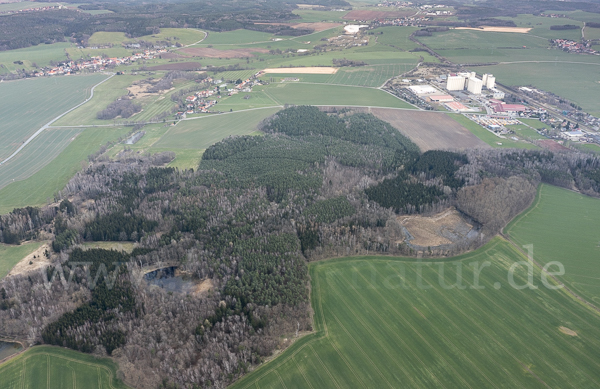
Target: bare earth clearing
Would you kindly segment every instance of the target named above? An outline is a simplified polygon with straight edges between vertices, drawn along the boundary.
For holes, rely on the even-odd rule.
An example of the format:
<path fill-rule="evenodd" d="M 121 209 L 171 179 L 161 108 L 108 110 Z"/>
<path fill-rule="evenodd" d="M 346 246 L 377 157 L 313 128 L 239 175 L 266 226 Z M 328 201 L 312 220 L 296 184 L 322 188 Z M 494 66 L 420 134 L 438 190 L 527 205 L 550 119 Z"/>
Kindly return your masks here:
<path fill-rule="evenodd" d="M 255 55 L 252 53 L 268 53 L 269 50 L 261 48 L 241 49 L 221 50 L 210 48 L 188 47 L 179 51 L 182 53 L 187 54 L 195 57 L 216 58 L 239 58 L 252 57 Z"/>
<path fill-rule="evenodd" d="M 489 26 L 481 26 L 480 28 L 462 27 L 457 27 L 454 29 L 461 30 L 473 30 L 477 31 L 496 32 L 501 32 L 522 33 L 527 33 L 533 28 L 515 27 L 503 27 L 497 26 L 499 27 Z"/>
<path fill-rule="evenodd" d="M 264 69 L 264 73 L 283 74 L 290 74 L 294 73 L 299 74 L 335 74 L 338 70 L 338 68 L 328 67 L 295 67 L 291 68 L 270 68 Z"/>
<path fill-rule="evenodd" d="M 547 149 L 551 151 L 570 151 L 570 149 L 560 144 L 553 140 L 547 139 L 542 139 L 544 140 L 539 140 L 538 142 L 542 147 Z"/>
<path fill-rule="evenodd" d="M 15 265 L 10 271 L 7 275 L 7 277 L 19 274 L 23 274 L 40 269 L 51 263 L 44 255 L 44 251 L 53 252 L 49 244 L 45 243 L 32 253 L 28 255 Z"/>
<path fill-rule="evenodd" d="M 561 333 L 571 336 L 578 336 L 577 332 L 574 331 L 566 327 L 562 326 L 560 326 L 559 329 Z"/>
<path fill-rule="evenodd" d="M 458 123 L 442 113 L 388 109 L 382 108 L 375 108 L 370 111 L 380 119 L 388 122 L 406 136 L 416 143 L 423 152 L 434 149 L 456 149 L 479 148 L 487 148 L 491 147 L 478 138 L 465 128 Z"/>
<path fill-rule="evenodd" d="M 403 11 L 405 12 L 397 11 L 380 11 L 358 10 L 353 10 L 346 14 L 342 19 L 351 20 L 364 20 L 387 19 L 394 19 L 414 15 L 416 11 Z"/>
<path fill-rule="evenodd" d="M 458 240 L 466 238 L 467 234 L 472 230 L 473 225 L 467 222 L 456 209 L 452 207 L 438 214 L 428 217 L 413 215 L 402 216 L 398 217 L 398 221 L 407 229 L 414 239 L 410 240 L 411 244 L 424 247 L 433 247 L 457 242 Z"/>

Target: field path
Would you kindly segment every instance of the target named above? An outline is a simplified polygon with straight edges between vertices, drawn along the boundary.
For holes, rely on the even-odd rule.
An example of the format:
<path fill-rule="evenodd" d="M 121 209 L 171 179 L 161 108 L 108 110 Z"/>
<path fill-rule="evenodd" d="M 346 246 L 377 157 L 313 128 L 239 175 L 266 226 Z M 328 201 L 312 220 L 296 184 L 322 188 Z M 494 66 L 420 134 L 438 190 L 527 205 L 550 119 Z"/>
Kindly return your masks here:
<path fill-rule="evenodd" d="M 28 139 L 12 154 L 4 160 L 0 162 L 0 165 L 2 165 L 10 160 L 15 156 L 41 133 L 45 130 L 51 126 L 51 124 L 58 120 L 67 114 L 80 107 L 88 102 L 93 98 L 94 94 L 94 89 L 98 86 L 115 76 L 115 73 L 111 73 L 111 75 L 107 78 L 92 87 L 90 97 L 83 102 L 68 110 L 58 116 L 43 126 L 37 131 Z"/>

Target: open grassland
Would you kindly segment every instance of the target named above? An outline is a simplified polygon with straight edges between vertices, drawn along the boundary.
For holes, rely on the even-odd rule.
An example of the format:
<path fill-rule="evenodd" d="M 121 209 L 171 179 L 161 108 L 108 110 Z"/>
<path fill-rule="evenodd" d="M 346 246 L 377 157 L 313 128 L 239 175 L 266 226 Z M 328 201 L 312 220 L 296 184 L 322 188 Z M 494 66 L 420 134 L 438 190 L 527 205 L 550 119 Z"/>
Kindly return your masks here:
<path fill-rule="evenodd" d="M 199 119 L 181 121 L 175 126 L 170 128 L 168 132 L 157 142 L 154 144 L 153 149 L 191 149 L 202 150 L 228 136 L 235 135 L 246 135 L 254 132 L 257 125 L 260 121 L 272 115 L 281 108 L 277 107 L 275 108 L 257 109 L 253 110 L 206 116 Z"/>
<path fill-rule="evenodd" d="M 278 104 L 264 92 L 266 88 L 262 87 L 254 87 L 252 92 L 241 92 L 235 95 L 229 96 L 222 98 L 216 106 L 212 108 L 212 111 L 216 111 L 227 112 L 231 110 L 235 111 L 256 108 L 267 107 L 271 107 Z M 245 97 L 249 95 L 249 99 Z"/>
<path fill-rule="evenodd" d="M 106 82 L 98 86 L 94 91 L 94 97 L 86 104 L 66 115 L 53 124 L 55 126 L 69 126 L 88 125 L 113 123 L 110 121 L 97 119 L 96 115 L 100 111 L 104 109 L 111 103 L 120 97 L 129 93 L 127 89 L 133 82 L 144 78 L 140 75 L 121 75 L 113 77 Z"/>
<path fill-rule="evenodd" d="M 109 141 L 114 141 L 128 133 L 131 128 L 88 128 L 77 136 L 60 154 L 36 173 L 22 181 L 12 183 L 0 190 L 0 215 L 9 212 L 17 207 L 32 206 L 41 206 L 52 200 L 55 193 L 63 188 L 71 177 L 85 164 L 87 167 L 87 157 Z"/>
<path fill-rule="evenodd" d="M 309 10 L 305 10 L 299 9 L 292 12 L 300 18 L 292 21 L 295 22 L 344 22 L 343 16 L 348 13 L 345 11 L 329 11 Z"/>
<path fill-rule="evenodd" d="M 440 113 L 377 108 L 370 111 L 379 118 L 389 123 L 419 146 L 422 151 L 437 149 L 455 149 L 488 148 L 487 144 L 478 138 L 467 129 L 447 116 L 446 114 Z"/>
<path fill-rule="evenodd" d="M 0 121 L 0 161 L 2 161 L 15 151 L 19 146 L 44 125 L 61 114 L 80 103 L 90 96 L 90 88 L 107 77 L 103 74 L 93 74 L 93 75 L 30 79 L 0 83 L 0 105 L 2 113 L 2 121 Z"/>
<path fill-rule="evenodd" d="M 406 51 L 419 47 L 417 44 L 409 39 L 410 35 L 415 31 L 419 29 L 415 27 L 401 26 L 396 26 L 392 27 L 384 27 L 373 30 L 375 34 L 383 33 L 380 35 L 375 35 L 377 43 L 384 45 L 388 45 Z"/>
<path fill-rule="evenodd" d="M 593 144 L 587 143 L 585 144 L 575 144 L 574 146 L 579 149 L 585 151 L 590 151 L 595 153 L 600 154 L 600 145 L 596 144 Z"/>
<path fill-rule="evenodd" d="M 585 110 L 591 113 L 600 113 L 600 100 L 596 97 L 600 95 L 600 57 L 596 57 L 598 64 L 572 63 L 563 63 L 559 62 L 551 63 L 525 63 L 503 64 L 492 66 L 486 66 L 474 68 L 479 73 L 493 73 L 497 81 L 507 86 L 526 85 L 533 85 L 538 88 L 551 92 L 575 102 Z M 576 61 L 586 56 L 572 56 L 571 60 Z"/>
<path fill-rule="evenodd" d="M 522 118 L 524 119 L 519 119 L 521 122 L 529 126 L 538 129 L 542 129 L 550 127 L 545 123 L 537 119 L 528 119 Z"/>
<path fill-rule="evenodd" d="M 102 249 L 109 250 L 124 251 L 128 253 L 132 253 L 134 246 L 134 242 L 110 241 L 97 241 L 95 242 L 84 242 L 81 246 L 84 250 L 91 249 Z"/>
<path fill-rule="evenodd" d="M 530 28 L 529 34 L 549 39 L 569 39 L 578 41 L 581 37 L 581 30 L 583 23 L 575 20 L 551 18 L 535 16 L 530 14 L 521 14 L 516 17 L 502 17 L 499 19 L 509 20 L 513 21 L 517 27 Z M 554 25 L 566 25 L 564 24 L 576 25 L 580 27 L 580 29 L 564 30 L 551 30 L 550 27 Z"/>
<path fill-rule="evenodd" d="M 35 388 L 61 389 L 65 388 L 106 389 L 124 389 L 128 388 L 121 381 L 116 378 L 117 366 L 113 361 L 107 358 L 98 358 L 82 353 L 56 347 L 40 346 L 33 348 L 10 360 L 0 366 L 0 389 Z"/>
<path fill-rule="evenodd" d="M 540 186 L 536 199 L 530 209 L 518 217 L 505 229 L 511 239 L 521 245 L 533 244 L 533 256 L 536 261 L 543 264 L 553 261 L 559 261 L 564 265 L 565 271 L 564 276 L 559 277 L 572 290 L 597 306 L 600 306 L 600 269 L 598 262 L 600 255 L 600 199 L 593 198 L 564 189 L 544 184 Z"/>
<path fill-rule="evenodd" d="M 6 276 L 11 269 L 21 260 L 41 246 L 42 242 L 32 242 L 23 244 L 17 246 L 0 244 L 0 279 Z"/>
<path fill-rule="evenodd" d="M 390 107 L 399 108 L 415 108 L 402 100 L 381 90 L 369 88 L 333 85 L 308 84 L 290 83 L 285 83 L 283 84 L 277 84 L 269 88 L 265 89 L 265 93 L 281 105 L 287 104 L 310 105 L 336 105 L 359 106 Z"/>
<path fill-rule="evenodd" d="M 517 290 L 509 285 L 508 276 L 511 266 L 526 258 L 506 241 L 496 238 L 481 249 L 442 263 L 420 262 L 413 259 L 388 257 L 350 257 L 310 264 L 315 333 L 300 339 L 282 354 L 233 385 L 232 388 L 323 388 L 327 387 L 348 388 L 430 388 L 435 387 L 458 388 L 500 388 L 595 387 L 600 385 L 600 317 L 560 290 L 551 290 L 542 286 L 539 270 L 534 270 L 534 281 L 540 288 Z M 513 273 L 516 285 L 524 285 L 527 276 L 525 268 L 518 265 Z M 447 287 L 457 281 L 457 272 L 462 272 L 462 288 Z M 574 331 L 576 336 L 561 333 L 561 326 Z M 485 267 L 477 277 L 474 272 L 484 263 Z"/>
<path fill-rule="evenodd" d="M 21 49 L 2 51 L 0 53 L 0 74 L 22 69 L 27 70 L 33 70 L 37 67 L 48 66 L 51 61 L 59 62 L 67 59 L 65 52 L 72 44 L 61 42 L 48 45 L 44 44 Z M 20 60 L 22 64 L 18 63 Z"/>
<path fill-rule="evenodd" d="M 30 9 L 34 8 L 43 7 L 44 5 L 37 2 L 25 1 L 20 2 L 2 3 L 0 5 L 0 12 L 14 11 Z"/>
<path fill-rule="evenodd" d="M 183 45 L 189 45 L 200 41 L 205 37 L 205 33 L 203 31 L 195 29 L 177 28 L 162 28 L 158 34 L 147 35 L 134 38 L 127 38 L 123 32 L 106 32 L 102 31 L 94 33 L 90 38 L 88 42 L 89 46 L 97 45 L 112 44 L 116 46 L 121 46 L 122 43 L 127 42 L 143 41 L 154 42 L 168 41 L 172 44 L 179 43 Z M 132 49 L 128 49 L 130 52 Z"/>
<path fill-rule="evenodd" d="M 78 128 L 70 128 L 66 129 L 47 129 L 39 135 L 13 158 L 9 161 L 0 167 L 0 189 L 14 182 L 23 180 L 31 176 L 59 155 L 68 145 L 83 130 Z"/>
<path fill-rule="evenodd" d="M 250 30 L 239 29 L 237 30 L 222 32 L 209 32 L 208 36 L 197 46 L 216 45 L 236 45 L 250 43 L 270 41 L 274 38 L 282 38 L 280 37 L 276 37 L 272 34 L 268 33 Z"/>
<path fill-rule="evenodd" d="M 466 128 L 483 141 L 494 148 L 511 148 L 534 149 L 538 149 L 539 147 L 533 144 L 521 141 L 516 141 L 505 138 L 500 138 L 491 132 L 461 114 L 455 114 L 451 113 L 447 115 Z"/>

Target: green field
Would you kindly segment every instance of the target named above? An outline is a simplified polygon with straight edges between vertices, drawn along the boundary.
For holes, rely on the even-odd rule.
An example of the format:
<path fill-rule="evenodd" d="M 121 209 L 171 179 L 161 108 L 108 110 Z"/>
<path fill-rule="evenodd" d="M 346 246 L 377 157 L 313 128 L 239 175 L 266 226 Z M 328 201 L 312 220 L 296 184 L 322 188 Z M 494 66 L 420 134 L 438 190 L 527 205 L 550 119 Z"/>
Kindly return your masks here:
<path fill-rule="evenodd" d="M 600 101 L 597 97 L 600 93 L 600 57 L 594 56 L 598 62 L 597 64 L 573 63 L 524 63 L 502 64 L 491 66 L 483 66 L 475 68 L 479 73 L 493 73 L 497 81 L 507 86 L 526 85 L 533 85 L 541 89 L 553 92 L 560 96 L 575 102 L 588 112 L 594 114 L 600 114 Z M 575 56 L 570 59 L 577 61 L 587 56 Z"/>
<path fill-rule="evenodd" d="M 6 276 L 11 269 L 21 260 L 41 246 L 42 242 L 32 242 L 15 246 L 13 245 L 8 245 L 0 244 L 0 279 Z"/>
<path fill-rule="evenodd" d="M 539 147 L 531 143 L 500 138 L 478 124 L 472 121 L 466 117 L 460 114 L 450 113 L 447 115 L 456 121 L 466 128 L 472 133 L 489 145 L 495 148 L 513 148 L 534 149 L 538 149 Z"/>
<path fill-rule="evenodd" d="M 292 20 L 295 22 L 301 22 L 305 23 L 316 22 L 341 22 L 345 21 L 342 17 L 348 12 L 334 11 L 305 10 L 298 9 L 293 12 L 296 15 L 298 15 L 299 19 Z"/>
<path fill-rule="evenodd" d="M 600 233 L 598 222 L 600 218 L 600 200 L 567 190 L 548 185 L 541 185 L 534 203 L 530 209 L 518 217 L 505 229 L 511 239 L 521 245 L 533 244 L 533 251 L 534 259 L 543 265 L 554 260 L 563 263 L 565 270 L 565 275 L 560 277 L 573 291 L 596 305 L 600 305 L 600 269 L 599 265 L 600 257 Z"/>
<path fill-rule="evenodd" d="M 254 132 L 257 125 L 260 121 L 275 113 L 282 108 L 276 107 L 277 108 L 258 109 L 249 111 L 228 113 L 217 115 L 206 116 L 199 119 L 181 121 L 175 126 L 170 128 L 160 140 L 154 144 L 152 151 L 161 150 L 171 150 L 176 151 L 180 149 L 189 149 L 202 150 L 228 136 L 235 135 L 246 135 Z"/>
<path fill-rule="evenodd" d="M 82 167 L 82 163 L 87 163 L 87 157 L 109 141 L 113 141 L 127 134 L 132 129 L 128 128 L 106 128 L 89 128 L 81 133 L 55 158 L 36 173 L 22 181 L 13 183 L 0 190 L 0 215 L 12 211 L 15 207 L 34 206 L 41 206 L 52 200 L 56 192 L 62 189 L 73 175 Z"/>
<path fill-rule="evenodd" d="M 103 74 L 93 74 L 93 75 L 30 79 L 0 83 L 0 105 L 2 109 L 2 121 L 0 121 L 0 161 L 4 160 L 41 127 L 61 114 L 85 100 L 90 94 L 91 87 L 108 77 Z M 49 98 L 49 96 L 56 96 L 59 98 Z"/>
<path fill-rule="evenodd" d="M 88 103 L 66 115 L 53 124 L 55 126 L 73 126 L 97 124 L 103 124 L 112 123 L 112 121 L 101 120 L 96 118 L 97 113 L 107 107 L 111 102 L 128 93 L 127 87 L 135 81 L 142 79 L 143 75 L 119 75 L 112 78 L 106 82 L 98 86 L 94 91 L 94 97 Z"/>
<path fill-rule="evenodd" d="M 540 288 L 518 290 L 510 286 L 509 269 L 516 261 L 524 261 L 525 257 L 506 241 L 496 238 L 481 249 L 442 263 L 421 262 L 414 259 L 387 257 L 351 257 L 313 263 L 309 265 L 312 286 L 311 301 L 315 313 L 314 322 L 316 333 L 303 337 L 282 354 L 236 383 L 231 388 L 358 388 L 430 388 L 434 387 L 457 388 L 581 388 L 600 387 L 600 317 L 560 290 L 550 290 L 543 286 L 539 271 L 534 270 L 534 282 Z M 513 274 L 517 286 L 526 283 L 526 267 L 517 267 Z M 462 265 L 462 289 L 444 287 L 456 282 L 458 268 Z M 561 325 L 576 332 L 578 336 L 570 336 L 560 332 Z M 474 270 L 484 263 L 489 263 L 476 278 Z"/>
<path fill-rule="evenodd" d="M 39 135 L 18 154 L 0 168 L 0 189 L 8 185 L 13 182 L 23 180 L 31 176 L 59 155 L 68 145 L 83 130 L 78 128 L 70 128 L 66 129 L 47 129 Z"/>
<path fill-rule="evenodd" d="M 8 361 L 0 366 L 0 389 L 35 388 L 61 389 L 66 388 L 105 389 L 124 389 L 128 388 L 121 381 L 116 378 L 117 366 L 113 361 L 107 358 L 98 358 L 85 354 L 57 347 L 43 346 L 37 346 Z"/>
<path fill-rule="evenodd" d="M 271 41 L 274 37 L 273 34 L 263 32 L 240 29 L 226 32 L 209 32 L 208 36 L 201 44 L 202 46 L 211 45 L 235 45 L 259 42 Z"/>
<path fill-rule="evenodd" d="M 286 104 L 311 105 L 333 105 L 366 106 L 391 107 L 412 109 L 414 107 L 402 100 L 381 90 L 369 88 L 333 85 L 305 84 L 293 83 L 286 83 L 282 84 L 278 84 L 265 90 L 268 96 L 281 105 Z"/>

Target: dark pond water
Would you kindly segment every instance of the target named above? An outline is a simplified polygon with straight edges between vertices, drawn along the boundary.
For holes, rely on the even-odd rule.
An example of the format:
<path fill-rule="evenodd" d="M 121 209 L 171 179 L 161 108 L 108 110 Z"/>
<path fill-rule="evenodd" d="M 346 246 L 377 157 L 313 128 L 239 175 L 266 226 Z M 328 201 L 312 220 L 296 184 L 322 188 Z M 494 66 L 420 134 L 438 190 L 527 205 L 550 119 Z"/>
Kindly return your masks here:
<path fill-rule="evenodd" d="M 190 293 L 194 291 L 197 284 L 191 277 L 179 275 L 176 267 L 170 267 L 157 270 L 149 273 L 145 275 L 145 279 L 149 284 L 156 285 L 168 291 L 182 293 Z"/>
<path fill-rule="evenodd" d="M 6 342 L 0 341 L 0 360 L 2 360 L 18 352 L 22 349 L 21 345 L 18 343 Z"/>

